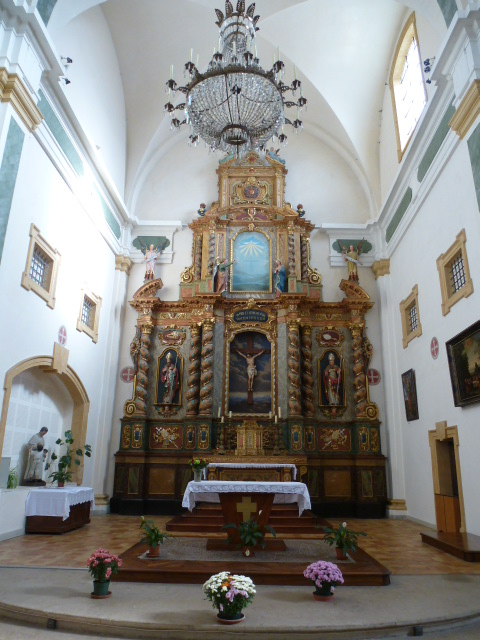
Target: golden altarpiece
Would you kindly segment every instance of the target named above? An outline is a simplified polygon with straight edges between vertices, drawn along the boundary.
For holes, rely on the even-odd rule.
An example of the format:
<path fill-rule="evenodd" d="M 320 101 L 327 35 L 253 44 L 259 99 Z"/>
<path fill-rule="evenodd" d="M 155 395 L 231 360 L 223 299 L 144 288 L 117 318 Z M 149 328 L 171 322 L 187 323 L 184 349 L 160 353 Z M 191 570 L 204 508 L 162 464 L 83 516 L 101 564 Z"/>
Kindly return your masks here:
<path fill-rule="evenodd" d="M 278 156 L 250 154 L 240 160 L 227 159 L 218 165 L 219 200 L 207 210 L 202 204 L 198 218 L 189 225 L 193 233 L 192 264 L 181 273 L 181 300 L 166 303 L 157 295 L 163 284 L 160 279 L 148 281 L 136 292 L 130 304 L 138 312 L 137 331 L 130 348 L 136 371 L 131 399 L 126 402 L 121 427 L 120 448 L 116 455 L 114 490 L 111 506 L 113 512 L 139 514 L 170 512 L 179 507 L 185 487 L 192 475 L 188 462 L 191 457 L 203 457 L 212 462 L 294 463 L 298 470 L 297 478 L 307 483 L 315 512 L 325 515 L 383 516 L 386 502 L 385 458 L 381 453 L 377 405 L 370 402 L 366 372 L 372 349 L 365 332 L 365 315 L 374 304 L 355 281 L 342 280 L 339 287 L 345 294 L 341 302 L 323 302 L 321 276 L 311 264 L 310 237 L 313 228 L 300 205 L 295 211 L 284 199 L 286 168 Z M 273 468 L 260 470 L 258 479 L 276 480 L 281 470 Z M 248 479 L 237 469 L 224 472 L 223 479 Z"/>

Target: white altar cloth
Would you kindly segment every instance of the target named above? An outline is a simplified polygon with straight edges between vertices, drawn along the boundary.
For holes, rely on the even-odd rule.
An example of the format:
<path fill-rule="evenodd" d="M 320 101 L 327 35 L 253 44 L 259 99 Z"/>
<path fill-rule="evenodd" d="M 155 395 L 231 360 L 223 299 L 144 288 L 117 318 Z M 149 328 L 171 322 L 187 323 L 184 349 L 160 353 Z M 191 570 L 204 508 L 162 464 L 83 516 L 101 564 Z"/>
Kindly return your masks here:
<path fill-rule="evenodd" d="M 295 482 L 264 482 L 242 481 L 204 481 L 198 482 L 190 481 L 186 488 L 182 504 L 182 506 L 192 511 L 195 506 L 196 502 L 219 502 L 219 493 L 275 493 L 274 503 L 277 504 L 297 503 L 300 516 L 305 509 L 310 509 L 311 505 L 310 498 L 307 486 L 303 483 Z"/>
<path fill-rule="evenodd" d="M 26 506 L 26 516 L 41 516 L 62 517 L 63 521 L 69 517 L 70 507 L 81 503 L 90 502 L 92 511 L 94 508 L 94 492 L 91 487 L 75 487 L 55 488 L 44 488 L 32 489 L 27 497 Z"/>
<path fill-rule="evenodd" d="M 214 469 L 217 468 L 234 468 L 238 469 L 251 468 L 257 469 L 270 468 L 289 468 L 291 471 L 291 476 L 293 480 L 297 480 L 296 479 L 297 470 L 295 464 L 281 463 L 277 464 L 271 463 L 226 463 L 221 462 L 217 463 L 209 463 L 207 469 L 210 468 Z"/>

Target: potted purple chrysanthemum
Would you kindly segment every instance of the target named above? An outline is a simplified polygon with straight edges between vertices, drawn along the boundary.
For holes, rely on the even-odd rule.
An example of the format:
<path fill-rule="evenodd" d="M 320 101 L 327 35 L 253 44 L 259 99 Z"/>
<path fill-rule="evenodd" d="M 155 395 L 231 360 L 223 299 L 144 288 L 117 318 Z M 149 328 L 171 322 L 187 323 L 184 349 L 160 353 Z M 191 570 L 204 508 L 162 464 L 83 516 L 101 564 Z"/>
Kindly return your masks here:
<path fill-rule="evenodd" d="M 337 565 L 324 561 L 319 561 L 310 564 L 304 572 L 304 576 L 308 579 L 312 580 L 315 586 L 315 590 L 313 593 L 315 600 L 330 600 L 333 598 L 335 586 L 344 583 L 343 575 Z"/>

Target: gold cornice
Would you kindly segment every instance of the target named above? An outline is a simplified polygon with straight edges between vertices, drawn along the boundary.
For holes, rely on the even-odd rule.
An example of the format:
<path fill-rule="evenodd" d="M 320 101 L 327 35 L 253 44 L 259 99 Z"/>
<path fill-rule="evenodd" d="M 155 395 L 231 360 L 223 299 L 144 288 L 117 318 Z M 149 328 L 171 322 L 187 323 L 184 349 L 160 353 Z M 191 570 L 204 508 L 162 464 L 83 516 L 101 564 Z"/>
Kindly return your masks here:
<path fill-rule="evenodd" d="M 10 103 L 22 121 L 32 133 L 42 121 L 43 117 L 26 87 L 17 74 L 9 74 L 5 68 L 0 68 L 0 101 L 3 103 Z"/>
<path fill-rule="evenodd" d="M 125 256 L 116 256 L 115 259 L 115 269 L 124 272 L 128 275 L 133 264 L 132 260 L 129 258 Z"/>
<path fill-rule="evenodd" d="M 390 259 L 382 259 L 378 260 L 372 264 L 371 268 L 373 272 L 376 280 L 379 276 L 390 275 Z"/>
<path fill-rule="evenodd" d="M 474 80 L 461 102 L 449 123 L 450 128 L 462 139 L 463 139 L 475 121 L 480 112 L 480 80 Z"/>

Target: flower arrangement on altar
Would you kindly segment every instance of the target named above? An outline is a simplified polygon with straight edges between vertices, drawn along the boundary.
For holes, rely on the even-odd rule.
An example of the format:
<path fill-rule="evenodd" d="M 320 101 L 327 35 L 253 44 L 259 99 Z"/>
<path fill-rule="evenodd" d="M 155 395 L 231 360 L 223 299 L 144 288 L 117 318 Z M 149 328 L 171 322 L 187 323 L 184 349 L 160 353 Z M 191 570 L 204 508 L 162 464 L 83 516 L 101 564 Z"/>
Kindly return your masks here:
<path fill-rule="evenodd" d="M 318 561 L 309 565 L 304 572 L 303 575 L 314 583 L 315 589 L 314 596 L 318 596 L 323 599 L 330 599 L 333 595 L 335 587 L 336 586 L 344 583 L 343 575 L 337 565 L 326 561 Z"/>
<path fill-rule="evenodd" d="M 191 459 L 188 464 L 189 464 L 192 469 L 192 470 L 199 469 L 197 470 L 202 470 L 208 466 L 209 462 L 204 458 L 191 458 Z"/>
<path fill-rule="evenodd" d="M 95 582 L 109 582 L 112 576 L 117 574 L 122 563 L 122 560 L 116 555 L 112 554 L 107 550 L 103 549 L 99 549 L 93 553 L 88 560 L 87 565 L 90 574 L 91 574 Z"/>
<path fill-rule="evenodd" d="M 253 549 L 258 545 L 263 549 L 265 548 L 266 544 L 264 539 L 267 532 L 276 538 L 276 531 L 269 525 L 260 526 L 254 517 L 250 517 L 247 521 L 238 524 L 230 523 L 223 525 L 222 529 L 227 530 L 233 530 L 238 533 L 238 536 L 228 538 L 228 542 L 234 542 L 239 536 L 240 542 L 238 544 L 238 548 L 243 548 L 243 553 L 246 557 L 254 555 Z"/>
<path fill-rule="evenodd" d="M 328 527 L 322 527 L 324 532 L 328 535 L 324 536 L 324 541 L 331 546 L 333 545 L 340 550 L 342 555 L 345 556 L 348 550 L 355 552 L 357 547 L 358 535 L 366 536 L 367 534 L 363 532 L 357 532 L 347 528 L 347 523 L 343 522 L 336 530 Z"/>
<path fill-rule="evenodd" d="M 233 575 L 226 571 L 210 576 L 210 578 L 204 583 L 202 589 L 208 600 L 212 601 L 212 606 L 218 610 L 217 616 L 220 620 L 239 620 L 243 619 L 242 610 L 249 605 L 252 601 L 256 592 L 254 584 L 250 578 L 242 575 Z"/>

